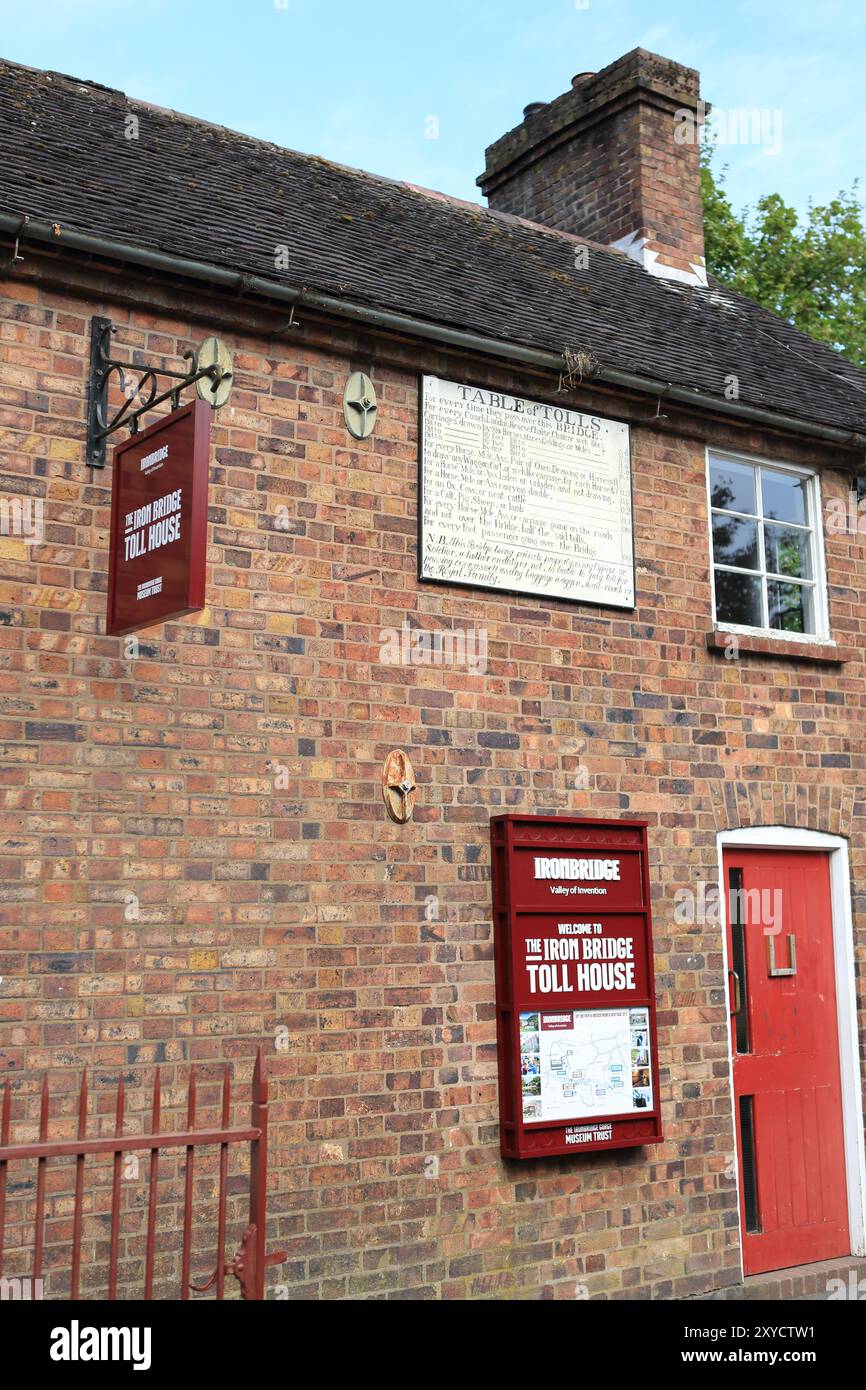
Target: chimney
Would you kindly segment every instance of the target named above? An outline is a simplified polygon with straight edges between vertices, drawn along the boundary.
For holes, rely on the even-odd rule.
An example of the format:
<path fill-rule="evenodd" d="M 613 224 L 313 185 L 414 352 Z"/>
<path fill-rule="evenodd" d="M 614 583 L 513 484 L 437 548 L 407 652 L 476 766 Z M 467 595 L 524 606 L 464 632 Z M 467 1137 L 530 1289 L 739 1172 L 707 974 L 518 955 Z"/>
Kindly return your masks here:
<path fill-rule="evenodd" d="M 525 108 L 523 122 L 486 150 L 486 169 L 477 181 L 492 208 L 623 250 L 652 274 L 696 284 L 706 284 L 699 158 L 699 128 L 709 109 L 700 99 L 698 72 L 638 48 L 598 73 L 583 73 L 573 78 L 570 90 L 548 103 L 533 102 Z"/>

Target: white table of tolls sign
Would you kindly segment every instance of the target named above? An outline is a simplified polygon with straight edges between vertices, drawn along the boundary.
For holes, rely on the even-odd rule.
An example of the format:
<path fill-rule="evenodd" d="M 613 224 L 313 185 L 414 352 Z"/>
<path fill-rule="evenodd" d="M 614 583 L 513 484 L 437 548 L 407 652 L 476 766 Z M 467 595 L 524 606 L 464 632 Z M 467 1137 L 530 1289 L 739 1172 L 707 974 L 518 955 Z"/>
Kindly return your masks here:
<path fill-rule="evenodd" d="M 625 424 L 558 406 L 425 375 L 422 384 L 419 577 L 425 580 L 625 608 L 635 607 L 629 431 Z"/>

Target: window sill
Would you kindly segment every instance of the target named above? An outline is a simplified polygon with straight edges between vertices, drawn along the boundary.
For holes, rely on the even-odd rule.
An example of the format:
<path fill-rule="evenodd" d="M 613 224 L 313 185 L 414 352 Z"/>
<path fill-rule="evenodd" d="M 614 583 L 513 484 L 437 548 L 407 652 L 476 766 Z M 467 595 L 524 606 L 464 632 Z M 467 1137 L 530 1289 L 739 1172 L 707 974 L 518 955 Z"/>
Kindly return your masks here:
<path fill-rule="evenodd" d="M 835 666 L 845 665 L 852 657 L 849 649 L 819 641 L 790 640 L 760 635 L 748 635 L 718 628 L 706 633 L 707 649 L 724 654 L 734 648 L 738 653 L 773 659 L 791 660 Z"/>

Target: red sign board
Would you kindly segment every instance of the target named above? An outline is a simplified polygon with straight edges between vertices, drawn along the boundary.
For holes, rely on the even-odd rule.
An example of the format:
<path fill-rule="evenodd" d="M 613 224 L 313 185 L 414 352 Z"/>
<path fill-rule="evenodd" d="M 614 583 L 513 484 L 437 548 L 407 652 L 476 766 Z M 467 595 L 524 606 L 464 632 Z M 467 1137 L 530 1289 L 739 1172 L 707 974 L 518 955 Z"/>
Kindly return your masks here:
<path fill-rule="evenodd" d="M 501 1135 L 502 1154 L 512 1158 L 530 1158 L 650 1144 L 662 1139 L 658 1075 L 646 821 L 505 815 L 491 819 Z"/>
<path fill-rule="evenodd" d="M 107 634 L 116 635 L 147 627 L 202 609 L 205 602 L 207 526 L 207 492 L 210 446 L 210 405 L 198 399 L 167 416 L 117 447 L 114 456 L 110 542 Z"/>

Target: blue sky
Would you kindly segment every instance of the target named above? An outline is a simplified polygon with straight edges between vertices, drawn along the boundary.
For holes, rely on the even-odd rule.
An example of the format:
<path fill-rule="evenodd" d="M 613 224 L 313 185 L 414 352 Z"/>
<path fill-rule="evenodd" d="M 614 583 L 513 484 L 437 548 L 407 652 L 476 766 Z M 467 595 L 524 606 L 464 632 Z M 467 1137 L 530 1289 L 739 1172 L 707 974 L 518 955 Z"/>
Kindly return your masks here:
<path fill-rule="evenodd" d="M 483 166 L 483 148 L 519 121 L 526 102 L 553 98 L 568 87 L 573 73 L 599 69 L 638 44 L 700 69 L 704 97 L 724 110 L 756 106 L 781 115 L 781 149 L 770 155 L 759 145 L 730 145 L 722 152 L 734 205 L 752 202 L 763 192 L 777 191 L 802 211 L 810 198 L 823 202 L 863 174 L 866 127 L 863 74 L 866 57 L 866 5 L 860 0 L 732 0 L 719 4 L 657 0 L 316 0 L 46 0 L 0 0 L 0 55 L 102 82 L 135 97 L 186 112 L 280 144 L 480 201 L 474 179 Z"/>

